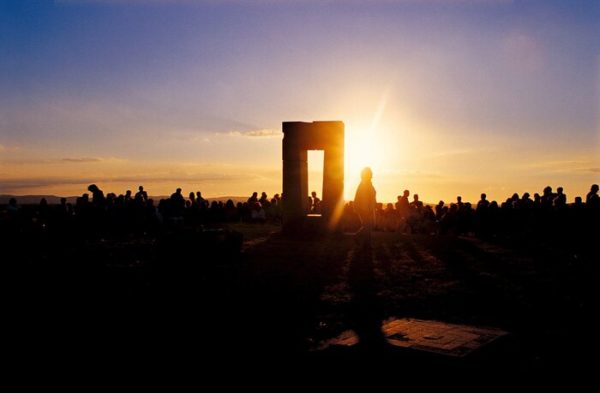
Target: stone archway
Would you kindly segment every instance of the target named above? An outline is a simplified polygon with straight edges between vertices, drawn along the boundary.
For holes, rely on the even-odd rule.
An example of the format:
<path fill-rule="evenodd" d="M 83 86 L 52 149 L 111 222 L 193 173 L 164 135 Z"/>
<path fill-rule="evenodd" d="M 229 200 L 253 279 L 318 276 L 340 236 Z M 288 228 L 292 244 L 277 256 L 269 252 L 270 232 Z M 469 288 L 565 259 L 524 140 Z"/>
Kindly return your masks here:
<path fill-rule="evenodd" d="M 283 158 L 283 230 L 288 231 L 301 230 L 305 225 L 307 219 L 308 181 L 308 150 L 324 150 L 324 161 L 321 209 L 322 213 L 321 217 L 311 217 L 311 219 L 318 219 L 327 229 L 334 229 L 343 209 L 344 177 L 344 123 L 340 121 L 318 121 L 313 123 L 301 122 L 283 122 L 282 126 L 284 135 L 282 148 Z"/>

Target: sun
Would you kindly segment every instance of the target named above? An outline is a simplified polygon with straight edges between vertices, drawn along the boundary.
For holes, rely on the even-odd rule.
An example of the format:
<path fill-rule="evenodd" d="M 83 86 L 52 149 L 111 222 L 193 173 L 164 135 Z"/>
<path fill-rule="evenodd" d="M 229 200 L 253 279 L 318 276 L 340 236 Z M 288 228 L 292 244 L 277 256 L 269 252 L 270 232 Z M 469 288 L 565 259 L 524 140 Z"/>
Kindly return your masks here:
<path fill-rule="evenodd" d="M 352 198 L 352 195 L 360 181 L 360 173 L 363 168 L 368 166 L 373 170 L 375 178 L 385 170 L 386 161 L 388 161 L 387 152 L 389 148 L 385 144 L 387 130 L 381 126 L 377 129 L 348 127 L 346 130 L 345 145 L 345 168 L 346 198 Z"/>
<path fill-rule="evenodd" d="M 378 169 L 385 158 L 385 150 L 377 136 L 371 133 L 357 131 L 359 132 L 348 132 L 346 136 L 345 158 L 346 178 L 351 178 L 359 175 L 361 170 L 366 166 L 370 167 L 374 170 Z"/>
<path fill-rule="evenodd" d="M 408 161 L 407 157 L 413 155 L 411 149 L 413 137 L 408 132 L 412 127 L 404 112 L 403 106 L 393 99 L 392 90 L 392 83 L 380 92 L 355 90 L 339 110 L 345 125 L 345 171 L 344 175 L 345 191 L 344 197 L 347 201 L 353 199 L 356 188 L 360 182 L 360 174 L 362 169 L 367 166 L 372 169 L 374 185 L 387 184 L 399 172 L 405 169 Z"/>

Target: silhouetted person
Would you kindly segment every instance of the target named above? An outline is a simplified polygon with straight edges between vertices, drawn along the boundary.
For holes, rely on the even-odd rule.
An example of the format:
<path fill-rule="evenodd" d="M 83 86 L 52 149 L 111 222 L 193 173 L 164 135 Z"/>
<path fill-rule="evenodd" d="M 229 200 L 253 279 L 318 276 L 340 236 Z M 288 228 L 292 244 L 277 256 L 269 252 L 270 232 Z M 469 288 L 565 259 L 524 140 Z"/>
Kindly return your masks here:
<path fill-rule="evenodd" d="M 77 207 L 81 207 L 86 206 L 89 202 L 89 194 L 85 193 L 80 197 L 77 197 L 76 201 L 76 205 Z"/>
<path fill-rule="evenodd" d="M 230 199 L 228 199 L 225 204 L 224 207 L 224 211 L 225 221 L 230 222 L 234 222 L 238 220 L 239 218 L 238 213 L 233 201 Z"/>
<path fill-rule="evenodd" d="M 463 208 L 459 213 L 459 233 L 468 234 L 472 230 L 473 224 L 475 220 L 475 216 L 476 212 L 472 208 L 471 202 L 465 202 Z M 487 209 L 489 206 L 489 202 L 484 209 L 487 214 Z"/>
<path fill-rule="evenodd" d="M 368 166 L 361 171 L 361 181 L 357 189 L 354 201 L 354 208 L 360 219 L 362 226 L 362 230 L 366 234 L 366 239 L 370 241 L 371 232 L 375 224 L 376 193 L 371 181 L 372 179 L 372 171 Z"/>
<path fill-rule="evenodd" d="M 251 220 L 254 222 L 264 223 L 266 220 L 266 212 L 265 210 L 258 201 L 252 203 L 252 204 L 249 203 L 251 210 Z"/>
<path fill-rule="evenodd" d="M 482 209 L 486 209 L 489 205 L 489 201 L 487 200 L 487 196 L 485 193 L 481 193 L 481 198 L 477 205 L 477 210 Z"/>
<path fill-rule="evenodd" d="M 383 218 L 382 229 L 388 231 L 395 231 L 398 226 L 398 217 L 396 212 L 392 203 L 388 203 L 383 213 Z"/>
<path fill-rule="evenodd" d="M 40 220 L 45 221 L 49 218 L 50 213 L 50 209 L 46 198 L 41 198 L 38 208 L 38 213 Z"/>
<path fill-rule="evenodd" d="M 307 214 L 311 214 L 312 212 L 312 204 L 313 202 L 311 196 L 308 196 L 307 199 L 307 205 L 306 212 Z"/>
<path fill-rule="evenodd" d="M 445 204 L 443 200 L 440 200 L 438 204 L 436 205 L 435 210 L 436 220 L 440 222 L 444 214 L 444 210 Z"/>
<path fill-rule="evenodd" d="M 525 192 L 520 199 L 518 207 L 522 210 L 527 211 L 532 208 L 534 207 L 534 201 L 530 199 L 530 194 L 527 192 Z"/>
<path fill-rule="evenodd" d="M 408 198 L 410 194 L 410 190 L 404 190 L 403 195 L 401 196 L 397 196 L 397 203 L 396 201 L 395 207 L 400 218 L 404 218 L 407 216 L 409 209 L 409 202 Z"/>
<path fill-rule="evenodd" d="M 413 200 L 410 204 L 411 209 L 418 211 L 420 211 L 423 207 L 423 202 L 419 200 L 419 196 L 418 194 L 414 194 L 413 196 Z"/>
<path fill-rule="evenodd" d="M 177 188 L 175 193 L 172 194 L 170 198 L 170 202 L 172 210 L 172 212 L 171 212 L 173 216 L 181 216 L 185 207 L 185 200 L 182 194 L 182 190 L 181 188 Z"/>
<path fill-rule="evenodd" d="M 138 188 L 138 192 L 135 195 L 135 200 L 141 202 L 146 202 L 148 198 L 147 192 L 145 190 L 144 192 L 144 187 L 140 185 Z"/>
<path fill-rule="evenodd" d="M 19 209 L 19 207 L 15 198 L 11 198 L 10 197 L 9 202 L 7 209 L 10 215 L 15 215 L 18 213 Z"/>
<path fill-rule="evenodd" d="M 60 198 L 60 203 L 55 209 L 55 214 L 56 214 L 55 218 L 57 222 L 57 225 L 62 229 L 64 229 L 64 226 L 70 214 L 70 209 L 68 204 L 67 203 L 67 199 L 63 197 L 64 198 Z"/>
<path fill-rule="evenodd" d="M 197 205 L 201 208 L 205 208 L 207 204 L 207 202 L 202 196 L 201 192 L 197 190 L 196 195 L 196 201 Z"/>
<path fill-rule="evenodd" d="M 182 194 L 182 190 L 181 188 L 177 188 L 175 193 L 172 194 L 170 198 L 173 200 L 179 201 L 183 201 L 184 199 L 183 195 Z"/>
<path fill-rule="evenodd" d="M 586 204 L 590 207 L 597 207 L 600 203 L 600 196 L 598 195 L 599 189 L 599 188 L 598 184 L 593 184 L 591 187 L 590 191 L 586 196 Z"/>
<path fill-rule="evenodd" d="M 321 212 L 321 208 L 320 203 L 321 205 L 321 201 L 317 196 L 317 194 L 314 190 L 311 194 L 311 200 L 312 204 L 311 211 L 313 214 L 320 214 Z"/>
<path fill-rule="evenodd" d="M 88 192 L 89 190 L 92 194 L 92 203 L 97 207 L 103 207 L 105 203 L 105 197 L 103 192 L 98 188 L 96 184 L 92 184 L 88 186 Z"/>
<path fill-rule="evenodd" d="M 61 199 L 60 197 L 59 211 L 62 213 L 66 213 L 68 212 L 67 199 L 63 197 Z"/>
<path fill-rule="evenodd" d="M 247 202 L 249 205 L 253 205 L 254 203 L 258 202 L 258 194 L 257 192 L 253 192 L 252 196 L 249 198 L 248 198 Z"/>
<path fill-rule="evenodd" d="M 563 208 L 566 206 L 567 198 L 565 194 L 563 192 L 563 187 L 559 187 L 558 186 L 556 195 L 553 202 L 554 202 L 554 206 L 558 208 Z"/>
<path fill-rule="evenodd" d="M 542 206 L 545 208 L 550 208 L 552 207 L 555 196 L 555 195 L 552 191 L 552 187 L 548 186 L 544 188 L 543 193 L 541 199 Z"/>
<path fill-rule="evenodd" d="M 270 202 L 268 198 L 268 196 L 266 192 L 262 192 L 261 195 L 261 199 L 260 197 L 259 202 L 264 209 L 268 209 L 269 208 L 271 203 Z"/>

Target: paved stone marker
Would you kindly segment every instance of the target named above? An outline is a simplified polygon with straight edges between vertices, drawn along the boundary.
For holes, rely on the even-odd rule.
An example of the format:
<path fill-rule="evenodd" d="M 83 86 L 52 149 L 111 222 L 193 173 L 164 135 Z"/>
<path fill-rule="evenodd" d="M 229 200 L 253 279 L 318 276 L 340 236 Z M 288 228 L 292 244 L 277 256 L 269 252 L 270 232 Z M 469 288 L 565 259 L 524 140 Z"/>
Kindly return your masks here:
<path fill-rule="evenodd" d="M 382 326 L 383 333 L 388 343 L 393 346 L 423 351 L 454 357 L 464 357 L 475 351 L 508 334 L 508 332 L 495 328 L 484 328 L 465 325 L 453 324 L 437 321 L 403 318 L 405 319 L 391 319 L 384 322 Z M 351 347 L 359 343 L 358 337 L 353 331 L 349 330 L 335 338 L 325 342 L 319 349 L 323 349 L 333 346 L 340 346 Z"/>

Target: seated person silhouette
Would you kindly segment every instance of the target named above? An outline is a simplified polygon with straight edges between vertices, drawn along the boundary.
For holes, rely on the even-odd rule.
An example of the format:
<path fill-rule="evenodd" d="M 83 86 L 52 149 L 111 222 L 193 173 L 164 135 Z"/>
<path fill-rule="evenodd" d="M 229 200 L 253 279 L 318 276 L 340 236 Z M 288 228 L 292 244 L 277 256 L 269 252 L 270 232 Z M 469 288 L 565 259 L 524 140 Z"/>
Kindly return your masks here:
<path fill-rule="evenodd" d="M 405 218 L 407 215 L 410 207 L 409 206 L 409 202 L 408 198 L 410 194 L 410 190 L 404 190 L 403 195 L 401 196 L 397 195 L 397 201 L 395 205 L 395 206 L 397 213 L 400 217 L 401 218 Z"/>
<path fill-rule="evenodd" d="M 92 184 L 88 186 L 88 191 L 92 192 L 92 203 L 93 203 L 95 207 L 103 207 L 105 203 L 105 197 L 103 191 L 99 189 L 97 185 L 96 184 Z"/>
<path fill-rule="evenodd" d="M 487 210 L 487 209 L 489 205 L 489 200 L 488 202 L 486 193 L 482 193 L 480 197 L 482 197 L 481 198 L 477 204 L 477 206 L 476 211 L 481 214 L 482 213 Z"/>
<path fill-rule="evenodd" d="M 134 197 L 136 201 L 141 202 L 146 202 L 148 199 L 148 195 L 143 186 L 141 184 L 138 188 L 138 192 L 136 193 Z"/>
<path fill-rule="evenodd" d="M 409 204 L 410 208 L 414 211 L 420 211 L 423 207 L 423 202 L 419 200 L 419 196 L 418 194 L 414 194 L 413 197 L 413 201 Z"/>
<path fill-rule="evenodd" d="M 600 204 L 600 197 L 598 193 L 600 189 L 598 185 L 599 184 L 593 184 L 591 187 L 590 191 L 586 196 L 586 203 L 588 207 L 592 207 L 597 208 Z"/>
<path fill-rule="evenodd" d="M 370 241 L 371 233 L 375 224 L 376 191 L 371 181 L 373 176 L 372 171 L 369 167 L 365 167 L 361 173 L 361 181 L 357 189 L 354 202 L 354 208 L 360 219 L 362 227 L 359 232 L 363 233 L 365 236 L 365 240 Z"/>
<path fill-rule="evenodd" d="M 258 194 L 257 192 L 253 192 L 251 196 L 251 197 L 248 198 L 247 203 L 251 205 L 252 205 L 257 202 L 258 202 Z"/>
<path fill-rule="evenodd" d="M 269 200 L 268 196 L 266 192 L 262 192 L 259 201 L 258 201 L 264 209 L 268 209 L 269 208 L 271 204 Z"/>
<path fill-rule="evenodd" d="M 197 205 L 201 208 L 205 208 L 208 203 L 202 196 L 201 192 L 197 190 L 196 195 L 196 201 Z"/>
<path fill-rule="evenodd" d="M 321 210 L 320 205 L 321 201 L 317 196 L 317 194 L 314 190 L 311 194 L 312 198 L 311 199 L 311 209 L 310 209 L 312 214 L 320 214 L 321 212 Z"/>

